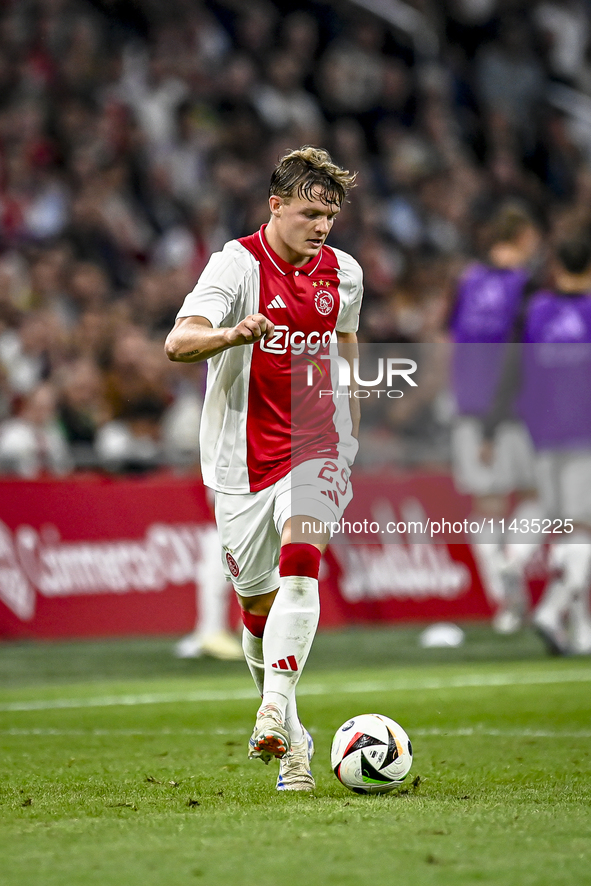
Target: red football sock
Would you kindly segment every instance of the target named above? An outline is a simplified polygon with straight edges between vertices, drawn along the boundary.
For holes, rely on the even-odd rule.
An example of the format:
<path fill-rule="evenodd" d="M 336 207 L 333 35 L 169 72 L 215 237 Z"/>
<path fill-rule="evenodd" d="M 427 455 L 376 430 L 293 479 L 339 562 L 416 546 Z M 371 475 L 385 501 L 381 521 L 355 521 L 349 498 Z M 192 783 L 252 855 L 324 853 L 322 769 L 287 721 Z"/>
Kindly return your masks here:
<path fill-rule="evenodd" d="M 264 631 L 268 616 L 258 615 L 245 610 L 241 610 L 241 615 L 243 623 L 247 629 L 254 637 L 263 638 Z"/>
<path fill-rule="evenodd" d="M 281 546 L 279 565 L 280 576 L 306 576 L 317 580 L 318 578 L 321 555 L 319 549 L 312 545 L 307 543 L 289 543 Z"/>

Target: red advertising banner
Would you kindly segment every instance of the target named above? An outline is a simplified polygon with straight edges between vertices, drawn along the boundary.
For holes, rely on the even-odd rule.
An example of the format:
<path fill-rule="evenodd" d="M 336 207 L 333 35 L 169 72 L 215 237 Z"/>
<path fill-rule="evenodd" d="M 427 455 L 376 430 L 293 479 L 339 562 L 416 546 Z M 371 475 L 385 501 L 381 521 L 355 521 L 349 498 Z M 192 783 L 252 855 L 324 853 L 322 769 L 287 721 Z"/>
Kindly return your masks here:
<path fill-rule="evenodd" d="M 202 554 L 201 546 L 211 519 L 202 483 L 196 478 L 164 474 L 143 478 L 119 479 L 85 474 L 62 480 L 0 480 L 0 638 L 58 638 L 180 634 L 193 629 L 196 615 L 195 577 Z M 323 560 L 321 575 L 321 627 L 336 627 L 354 623 L 451 620 L 490 617 L 490 610 L 468 545 L 431 542 L 416 544 L 401 535 L 399 543 L 332 544 Z M 454 519 L 463 520 L 468 514 L 468 501 L 456 493 L 449 476 L 427 474 L 380 476 L 357 474 L 354 499 L 345 516 L 353 521 L 358 513 L 389 509 L 395 520 L 411 520 L 410 515 L 441 513 L 442 501 Z M 543 579 L 543 563 L 538 578 Z"/>

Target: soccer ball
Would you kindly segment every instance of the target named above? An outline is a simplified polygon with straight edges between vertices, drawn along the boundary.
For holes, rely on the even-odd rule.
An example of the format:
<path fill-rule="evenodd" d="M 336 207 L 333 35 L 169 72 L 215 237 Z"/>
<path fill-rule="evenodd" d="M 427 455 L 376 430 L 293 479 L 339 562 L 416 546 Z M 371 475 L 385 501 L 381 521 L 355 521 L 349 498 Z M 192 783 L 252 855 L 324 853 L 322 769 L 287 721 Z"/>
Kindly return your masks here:
<path fill-rule="evenodd" d="M 336 776 L 346 787 L 355 792 L 364 794 L 384 793 L 400 785 L 406 777 L 411 768 L 413 756 L 411 743 L 404 729 L 395 721 L 385 716 L 377 714 L 363 714 L 350 719 L 341 726 L 334 736 L 331 749 L 331 766 Z"/>

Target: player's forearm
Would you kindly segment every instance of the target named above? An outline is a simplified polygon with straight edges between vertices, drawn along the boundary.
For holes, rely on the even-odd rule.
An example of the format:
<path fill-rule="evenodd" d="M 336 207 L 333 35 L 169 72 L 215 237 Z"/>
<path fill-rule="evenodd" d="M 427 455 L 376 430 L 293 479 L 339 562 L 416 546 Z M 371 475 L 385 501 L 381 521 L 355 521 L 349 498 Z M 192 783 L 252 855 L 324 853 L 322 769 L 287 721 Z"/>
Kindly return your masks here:
<path fill-rule="evenodd" d="M 208 319 L 201 317 L 188 317 L 178 319 L 173 329 L 166 340 L 165 349 L 170 360 L 178 362 L 197 362 L 205 360 L 229 348 L 253 344 L 263 337 L 272 337 L 274 330 L 274 324 L 260 313 L 247 316 L 232 328 L 213 328 Z"/>
<path fill-rule="evenodd" d="M 229 330 L 224 328 L 210 328 L 203 326 L 182 326 L 175 327 L 169 334 L 166 340 L 165 347 L 166 354 L 171 361 L 191 363 L 203 361 L 217 354 L 231 346 L 228 336 Z"/>

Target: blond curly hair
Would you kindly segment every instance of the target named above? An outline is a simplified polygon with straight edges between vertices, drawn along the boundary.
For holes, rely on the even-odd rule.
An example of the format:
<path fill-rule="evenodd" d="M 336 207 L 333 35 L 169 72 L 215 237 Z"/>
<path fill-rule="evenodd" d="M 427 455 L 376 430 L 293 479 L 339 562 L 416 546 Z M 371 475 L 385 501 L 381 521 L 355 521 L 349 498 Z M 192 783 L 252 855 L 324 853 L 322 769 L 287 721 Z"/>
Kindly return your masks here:
<path fill-rule="evenodd" d="M 334 163 L 327 150 L 307 145 L 295 150 L 291 150 L 282 157 L 272 174 L 269 191 L 269 195 L 289 199 L 295 195 L 311 200 L 318 198 L 327 205 L 334 204 L 340 207 L 345 200 L 349 190 L 355 186 L 356 173 L 351 173 Z"/>

